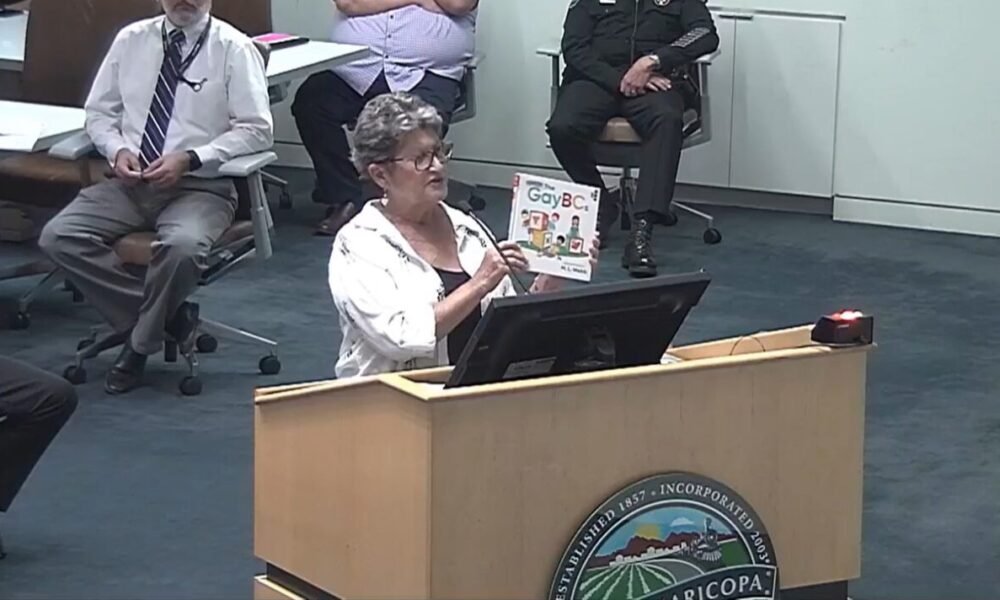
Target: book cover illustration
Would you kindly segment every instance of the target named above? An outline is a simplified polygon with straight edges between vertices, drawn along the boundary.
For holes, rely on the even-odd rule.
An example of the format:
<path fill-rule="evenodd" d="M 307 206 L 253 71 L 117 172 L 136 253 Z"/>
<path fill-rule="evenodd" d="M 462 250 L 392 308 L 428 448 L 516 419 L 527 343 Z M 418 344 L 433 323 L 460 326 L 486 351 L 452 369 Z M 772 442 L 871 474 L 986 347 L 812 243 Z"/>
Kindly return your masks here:
<path fill-rule="evenodd" d="M 508 238 L 521 246 L 528 262 L 530 272 L 589 282 L 592 276 L 590 252 L 596 237 L 600 189 L 537 176 L 518 173 L 514 176 L 512 208 Z"/>

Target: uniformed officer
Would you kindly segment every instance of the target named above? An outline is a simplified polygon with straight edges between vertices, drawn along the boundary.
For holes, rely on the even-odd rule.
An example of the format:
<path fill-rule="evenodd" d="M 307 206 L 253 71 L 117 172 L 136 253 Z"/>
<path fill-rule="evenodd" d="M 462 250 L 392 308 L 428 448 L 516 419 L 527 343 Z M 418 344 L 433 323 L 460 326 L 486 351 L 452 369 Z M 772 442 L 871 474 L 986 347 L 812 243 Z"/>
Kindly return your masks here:
<path fill-rule="evenodd" d="M 684 79 L 685 66 L 702 55 L 715 51 L 720 41 L 704 0 L 571 0 L 564 27 L 562 52 L 566 65 L 556 106 L 547 128 L 553 151 L 567 174 L 576 182 L 602 188 L 600 228 L 604 240 L 618 213 L 617 199 L 605 188 L 591 149 L 608 120 L 619 115 L 627 119 L 643 141 L 631 233 L 622 262 L 633 277 L 647 277 L 657 274 L 651 246 L 653 226 L 667 217 L 673 196 L 683 141 L 683 116 L 691 84 Z"/>

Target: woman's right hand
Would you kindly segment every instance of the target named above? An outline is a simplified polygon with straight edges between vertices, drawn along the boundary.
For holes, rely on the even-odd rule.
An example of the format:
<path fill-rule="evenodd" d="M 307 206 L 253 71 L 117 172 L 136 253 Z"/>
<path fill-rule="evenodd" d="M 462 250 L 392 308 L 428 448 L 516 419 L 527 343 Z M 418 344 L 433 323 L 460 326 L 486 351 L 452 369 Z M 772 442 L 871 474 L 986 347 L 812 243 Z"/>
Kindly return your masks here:
<path fill-rule="evenodd" d="M 511 274 L 511 268 L 517 271 L 527 271 L 527 260 L 518 244 L 511 241 L 499 242 L 500 253 L 495 249 L 489 249 L 473 279 L 484 285 L 487 291 L 492 291 L 507 275 Z"/>

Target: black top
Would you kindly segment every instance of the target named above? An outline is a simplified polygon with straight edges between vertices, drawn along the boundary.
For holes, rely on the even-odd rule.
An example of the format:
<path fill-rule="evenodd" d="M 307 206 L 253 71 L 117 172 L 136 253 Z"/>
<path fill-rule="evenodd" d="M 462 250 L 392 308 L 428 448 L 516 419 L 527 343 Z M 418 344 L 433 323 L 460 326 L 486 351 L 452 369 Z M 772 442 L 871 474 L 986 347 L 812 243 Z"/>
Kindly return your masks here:
<path fill-rule="evenodd" d="M 448 336 L 448 352 L 450 364 L 456 364 L 462 352 L 469 341 L 481 317 L 481 312 L 477 306 Z M 444 286 L 445 296 L 448 296 L 471 279 L 464 271 L 448 271 L 440 269 L 435 269 L 441 278 Z"/>

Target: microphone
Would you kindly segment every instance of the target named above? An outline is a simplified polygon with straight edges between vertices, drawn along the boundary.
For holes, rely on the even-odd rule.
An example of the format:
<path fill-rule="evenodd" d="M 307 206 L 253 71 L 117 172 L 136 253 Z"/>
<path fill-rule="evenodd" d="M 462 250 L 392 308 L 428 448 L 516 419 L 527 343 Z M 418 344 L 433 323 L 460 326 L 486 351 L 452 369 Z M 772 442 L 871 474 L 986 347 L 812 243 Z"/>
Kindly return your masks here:
<path fill-rule="evenodd" d="M 516 288 L 520 290 L 519 295 L 530 295 L 531 293 L 521 280 L 500 247 L 498 241 L 493 234 L 491 230 L 473 211 L 470 206 L 468 209 L 460 208 L 462 212 L 472 218 L 480 227 L 485 233 L 487 237 L 509 270 L 510 276 Z"/>

